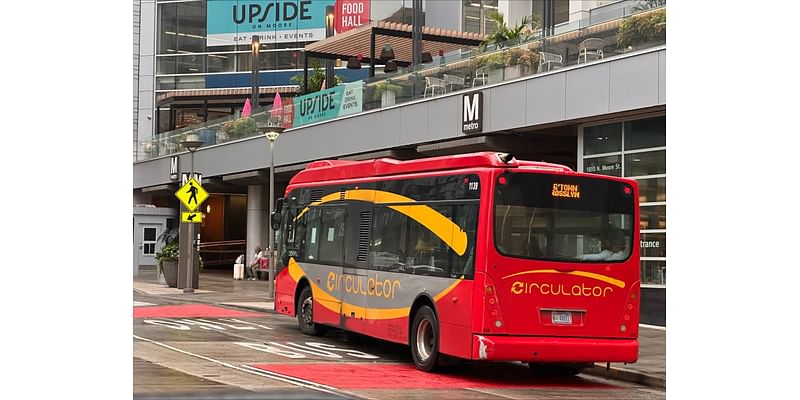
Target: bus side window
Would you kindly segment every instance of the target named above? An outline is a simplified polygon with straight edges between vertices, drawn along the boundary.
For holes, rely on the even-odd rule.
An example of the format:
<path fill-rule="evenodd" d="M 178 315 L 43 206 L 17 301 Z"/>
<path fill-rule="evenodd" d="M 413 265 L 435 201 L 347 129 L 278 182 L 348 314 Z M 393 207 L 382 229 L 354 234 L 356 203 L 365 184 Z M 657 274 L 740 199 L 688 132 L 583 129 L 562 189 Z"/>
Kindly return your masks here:
<path fill-rule="evenodd" d="M 376 207 L 373 211 L 373 219 L 370 249 L 370 264 L 372 269 L 397 272 L 405 272 L 406 262 L 406 257 L 403 250 L 405 246 L 406 238 L 406 227 L 408 218 L 403 214 L 387 207 Z"/>
<path fill-rule="evenodd" d="M 438 227 L 441 238 L 427 227 L 414 220 L 410 221 L 409 237 L 407 248 L 407 254 L 413 255 L 413 262 L 407 263 L 406 269 L 410 269 L 411 273 L 422 275 L 443 276 L 449 277 L 451 268 L 450 257 L 452 250 L 447 243 L 442 238 L 445 238 L 451 241 L 453 236 L 452 225 L 446 225 L 446 231 L 442 231 L 442 226 Z M 452 206 L 440 206 L 438 207 L 429 207 L 450 220 L 452 211 Z M 411 207 L 427 207 L 422 205 L 408 206 Z"/>
<path fill-rule="evenodd" d="M 305 220 L 305 237 L 303 245 L 303 252 L 305 257 L 304 259 L 309 262 L 314 262 L 318 259 L 319 245 L 319 237 L 320 231 L 319 222 L 319 209 L 315 208 L 311 208 L 304 216 Z"/>

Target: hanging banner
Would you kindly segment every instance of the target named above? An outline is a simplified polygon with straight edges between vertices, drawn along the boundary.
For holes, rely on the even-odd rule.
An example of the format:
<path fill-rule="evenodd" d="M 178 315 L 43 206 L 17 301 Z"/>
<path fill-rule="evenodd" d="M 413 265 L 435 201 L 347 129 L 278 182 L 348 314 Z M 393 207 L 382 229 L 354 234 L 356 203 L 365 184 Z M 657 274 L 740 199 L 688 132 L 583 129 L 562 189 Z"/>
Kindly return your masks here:
<path fill-rule="evenodd" d="M 327 89 L 294 98 L 294 127 L 300 126 L 361 112 L 363 105 L 362 99 L 363 95 L 363 81 L 342 84 L 330 89 Z"/>
<path fill-rule="evenodd" d="M 336 33 L 341 33 L 357 27 L 369 22 L 370 18 L 370 0 L 336 0 L 335 13 L 335 29 Z"/>
<path fill-rule="evenodd" d="M 247 0 L 216 0 L 207 2 L 207 46 L 226 46 L 242 44 L 250 45 L 253 35 L 260 35 L 260 43 L 268 43 L 317 41 L 325 38 L 325 10 L 327 6 L 333 6 L 336 0 L 273 0 L 269 1 Z"/>

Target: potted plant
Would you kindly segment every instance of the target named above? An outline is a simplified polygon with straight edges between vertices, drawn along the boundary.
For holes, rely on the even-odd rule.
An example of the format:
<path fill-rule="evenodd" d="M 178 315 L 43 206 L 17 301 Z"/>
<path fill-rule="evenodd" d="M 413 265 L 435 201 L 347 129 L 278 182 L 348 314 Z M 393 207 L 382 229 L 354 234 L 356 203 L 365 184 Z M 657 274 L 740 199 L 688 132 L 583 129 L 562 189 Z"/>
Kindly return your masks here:
<path fill-rule="evenodd" d="M 388 81 L 383 81 L 376 84 L 375 89 L 376 96 L 380 98 L 381 102 L 381 107 L 385 107 L 390 106 L 395 104 L 395 100 L 396 96 L 402 94 L 403 87 L 397 84 L 394 84 Z"/>
<path fill-rule="evenodd" d="M 665 41 L 666 37 L 666 11 L 663 9 L 659 9 L 649 12 L 644 12 L 632 16 L 625 19 L 620 26 L 617 36 L 617 43 L 622 49 L 633 50 L 639 47 L 643 48 L 648 47 L 650 43 L 660 41 Z"/>
<path fill-rule="evenodd" d="M 223 131 L 226 133 L 230 140 L 234 140 L 256 135 L 257 129 L 257 123 L 252 117 L 243 117 L 227 122 L 223 125 Z"/>
<path fill-rule="evenodd" d="M 312 70 L 308 75 L 308 90 L 305 94 L 312 93 L 321 90 L 322 85 L 325 78 L 325 72 L 321 67 L 321 65 L 318 59 L 313 59 L 308 62 L 312 68 Z M 304 80 L 304 74 L 298 74 L 291 77 L 290 80 L 298 84 L 302 91 Z M 336 85 L 340 84 L 344 81 L 344 77 L 339 75 L 335 75 Z M 326 82 L 325 86 L 329 89 L 332 85 Z"/>
<path fill-rule="evenodd" d="M 156 257 L 159 275 L 164 277 L 169 287 L 177 287 L 179 250 L 179 242 L 176 240 L 164 246 L 161 251 L 156 253 Z"/>
<path fill-rule="evenodd" d="M 520 48 L 515 48 L 503 52 L 503 58 L 505 62 L 504 75 L 504 79 L 511 79 L 532 74 L 538 66 L 539 59 L 538 54 L 531 50 Z"/>

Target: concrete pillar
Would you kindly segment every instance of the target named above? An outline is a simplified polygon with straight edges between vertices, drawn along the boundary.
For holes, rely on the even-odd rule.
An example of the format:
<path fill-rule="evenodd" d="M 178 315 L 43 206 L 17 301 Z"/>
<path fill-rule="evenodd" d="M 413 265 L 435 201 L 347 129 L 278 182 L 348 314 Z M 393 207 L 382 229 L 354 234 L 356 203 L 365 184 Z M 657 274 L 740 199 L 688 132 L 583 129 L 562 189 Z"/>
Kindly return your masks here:
<path fill-rule="evenodd" d="M 254 257 L 254 249 L 256 245 L 260 245 L 262 249 L 266 248 L 268 240 L 266 236 L 267 210 L 267 185 L 248 185 L 247 202 L 246 241 L 246 265 L 253 261 Z"/>

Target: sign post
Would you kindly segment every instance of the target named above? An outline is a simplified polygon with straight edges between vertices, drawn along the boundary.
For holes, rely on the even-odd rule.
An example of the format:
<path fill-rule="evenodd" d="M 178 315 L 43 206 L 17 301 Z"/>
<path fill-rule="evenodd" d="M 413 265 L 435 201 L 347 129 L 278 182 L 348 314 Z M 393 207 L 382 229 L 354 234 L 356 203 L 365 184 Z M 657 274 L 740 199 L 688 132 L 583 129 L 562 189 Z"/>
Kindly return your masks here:
<path fill-rule="evenodd" d="M 184 293 L 190 293 L 194 291 L 192 276 L 192 271 L 194 267 L 194 254 L 196 243 L 194 228 L 195 224 L 202 221 L 202 213 L 195 212 L 204 201 L 208 198 L 209 194 L 193 176 L 174 194 L 189 212 L 182 212 L 182 222 L 189 223 L 189 239 L 190 237 L 189 252 L 190 256 L 187 265 L 187 283 L 184 289 Z"/>

